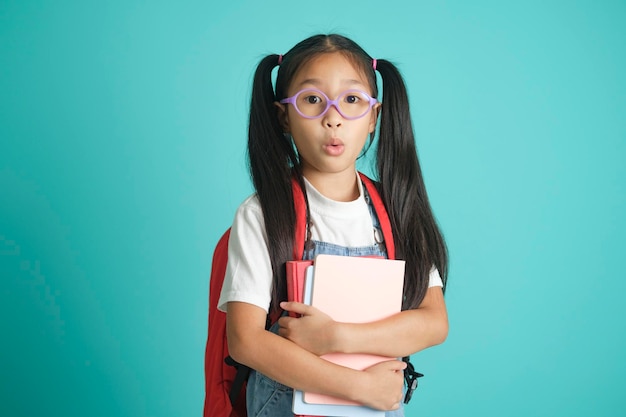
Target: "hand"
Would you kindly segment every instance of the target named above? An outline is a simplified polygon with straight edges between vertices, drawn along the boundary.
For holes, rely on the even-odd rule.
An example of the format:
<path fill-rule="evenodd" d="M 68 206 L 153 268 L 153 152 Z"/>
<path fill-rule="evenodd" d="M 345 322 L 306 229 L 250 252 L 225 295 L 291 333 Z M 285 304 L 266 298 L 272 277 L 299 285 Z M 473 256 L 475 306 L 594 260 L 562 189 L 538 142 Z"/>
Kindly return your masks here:
<path fill-rule="evenodd" d="M 306 350 L 319 356 L 332 351 L 335 344 L 336 322 L 327 315 L 314 307 L 300 303 L 294 302 L 282 302 L 280 305 L 284 310 L 302 315 L 298 318 L 288 317 L 281 317 L 278 322 L 279 326 L 279 335 L 290 340 Z"/>
<path fill-rule="evenodd" d="M 403 371 L 406 367 L 406 363 L 398 360 L 392 360 L 379 363 L 368 368 L 364 372 L 367 376 L 366 387 L 363 391 L 363 397 L 357 401 L 372 408 L 382 410 L 395 410 L 399 409 L 403 398 L 403 390 L 404 378 Z"/>

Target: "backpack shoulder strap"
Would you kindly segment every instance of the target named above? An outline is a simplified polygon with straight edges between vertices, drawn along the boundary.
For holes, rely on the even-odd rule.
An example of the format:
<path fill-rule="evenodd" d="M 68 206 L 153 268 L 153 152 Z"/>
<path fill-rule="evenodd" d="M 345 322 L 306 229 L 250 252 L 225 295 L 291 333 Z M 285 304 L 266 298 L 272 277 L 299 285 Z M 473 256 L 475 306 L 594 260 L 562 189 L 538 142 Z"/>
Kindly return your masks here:
<path fill-rule="evenodd" d="M 359 174 L 369 193 L 373 205 L 379 220 L 385 241 L 388 257 L 390 259 L 395 259 L 395 247 L 391 225 L 389 217 L 383 201 L 376 187 L 376 183 L 360 171 Z M 404 376 L 407 389 L 404 399 L 404 403 L 408 404 L 412 396 L 418 385 L 418 378 L 425 376 L 416 371 L 413 365 L 410 361 L 410 357 L 408 356 L 401 359 L 408 364 L 404 371 Z"/>
<path fill-rule="evenodd" d="M 295 213 L 296 215 L 296 220 L 294 236 L 293 260 L 300 260 L 303 258 L 305 242 L 308 234 L 307 219 L 307 204 L 305 198 L 304 193 L 296 179 L 292 176 L 292 189 Z"/>
<path fill-rule="evenodd" d="M 395 246 L 393 237 L 393 233 L 388 213 L 376 186 L 376 183 L 364 174 L 359 172 L 360 177 L 368 192 L 380 223 L 387 251 L 388 259 L 395 259 Z"/>

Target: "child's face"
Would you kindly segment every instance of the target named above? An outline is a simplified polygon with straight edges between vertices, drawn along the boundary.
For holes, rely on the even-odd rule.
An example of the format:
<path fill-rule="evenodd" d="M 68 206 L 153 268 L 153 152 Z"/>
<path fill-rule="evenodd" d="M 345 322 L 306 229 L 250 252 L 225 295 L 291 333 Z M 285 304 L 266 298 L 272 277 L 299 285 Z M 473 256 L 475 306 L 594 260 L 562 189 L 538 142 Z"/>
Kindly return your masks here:
<path fill-rule="evenodd" d="M 346 119 L 332 105 L 323 116 L 315 119 L 308 119 L 301 116 L 291 104 L 276 103 L 281 124 L 286 132 L 290 133 L 301 157 L 303 174 L 309 178 L 324 173 L 341 173 L 350 171 L 354 172 L 356 160 L 364 146 L 370 133 L 374 131 L 380 104 L 377 104 L 361 118 L 352 120 Z M 315 88 L 321 90 L 329 99 L 334 100 L 344 91 L 354 89 L 364 91 L 371 96 L 372 92 L 365 76 L 345 57 L 339 53 L 326 53 L 313 58 L 296 73 L 287 92 L 289 98 L 304 88 Z"/>

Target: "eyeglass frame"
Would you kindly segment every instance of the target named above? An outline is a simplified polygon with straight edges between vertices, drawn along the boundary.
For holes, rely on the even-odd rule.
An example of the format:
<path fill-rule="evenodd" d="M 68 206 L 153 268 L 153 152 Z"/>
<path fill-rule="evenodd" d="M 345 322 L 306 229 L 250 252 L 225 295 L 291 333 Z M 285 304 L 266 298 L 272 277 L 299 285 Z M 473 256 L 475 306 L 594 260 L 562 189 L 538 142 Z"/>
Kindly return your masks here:
<path fill-rule="evenodd" d="M 372 108 L 376 104 L 380 102 L 377 99 L 372 97 L 363 90 L 355 89 L 349 89 L 341 92 L 335 100 L 331 100 L 324 92 L 316 88 L 305 88 L 295 93 L 293 96 L 278 101 L 282 104 L 292 104 L 299 115 L 306 119 L 316 119 L 322 117 L 327 113 L 331 106 L 334 106 L 340 115 L 347 120 L 355 120 L 364 117 Z M 367 110 L 362 115 L 354 117 L 346 116 L 341 110 L 339 104 L 339 98 L 351 92 L 357 92 L 362 94 L 368 98 L 369 106 Z M 318 116 L 307 116 L 301 112 L 296 103 L 296 98 L 301 94 L 308 91 L 311 91 L 319 93 L 326 99 L 326 107 Z"/>

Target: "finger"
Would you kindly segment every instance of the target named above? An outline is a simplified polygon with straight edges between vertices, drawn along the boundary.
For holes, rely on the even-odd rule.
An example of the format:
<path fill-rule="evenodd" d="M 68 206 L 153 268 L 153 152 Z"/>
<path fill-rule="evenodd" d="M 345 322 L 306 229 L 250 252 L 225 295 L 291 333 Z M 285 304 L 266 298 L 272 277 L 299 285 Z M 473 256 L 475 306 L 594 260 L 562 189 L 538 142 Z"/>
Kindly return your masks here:
<path fill-rule="evenodd" d="M 384 363 L 388 364 L 388 369 L 389 369 L 393 371 L 399 371 L 404 370 L 407 366 L 407 364 L 403 361 L 395 360 L 391 360 Z"/>
<path fill-rule="evenodd" d="M 289 317 L 282 317 L 278 320 L 278 324 L 280 328 L 284 328 L 288 327 L 289 321 L 293 318 Z"/>
<path fill-rule="evenodd" d="M 296 302 L 281 302 L 280 305 L 281 308 L 287 311 L 292 312 L 303 315 L 305 315 L 309 312 L 310 308 L 308 305 Z"/>
<path fill-rule="evenodd" d="M 281 327 L 281 328 L 278 329 L 278 335 L 284 338 L 288 338 L 288 334 L 289 334 L 287 329 Z"/>

